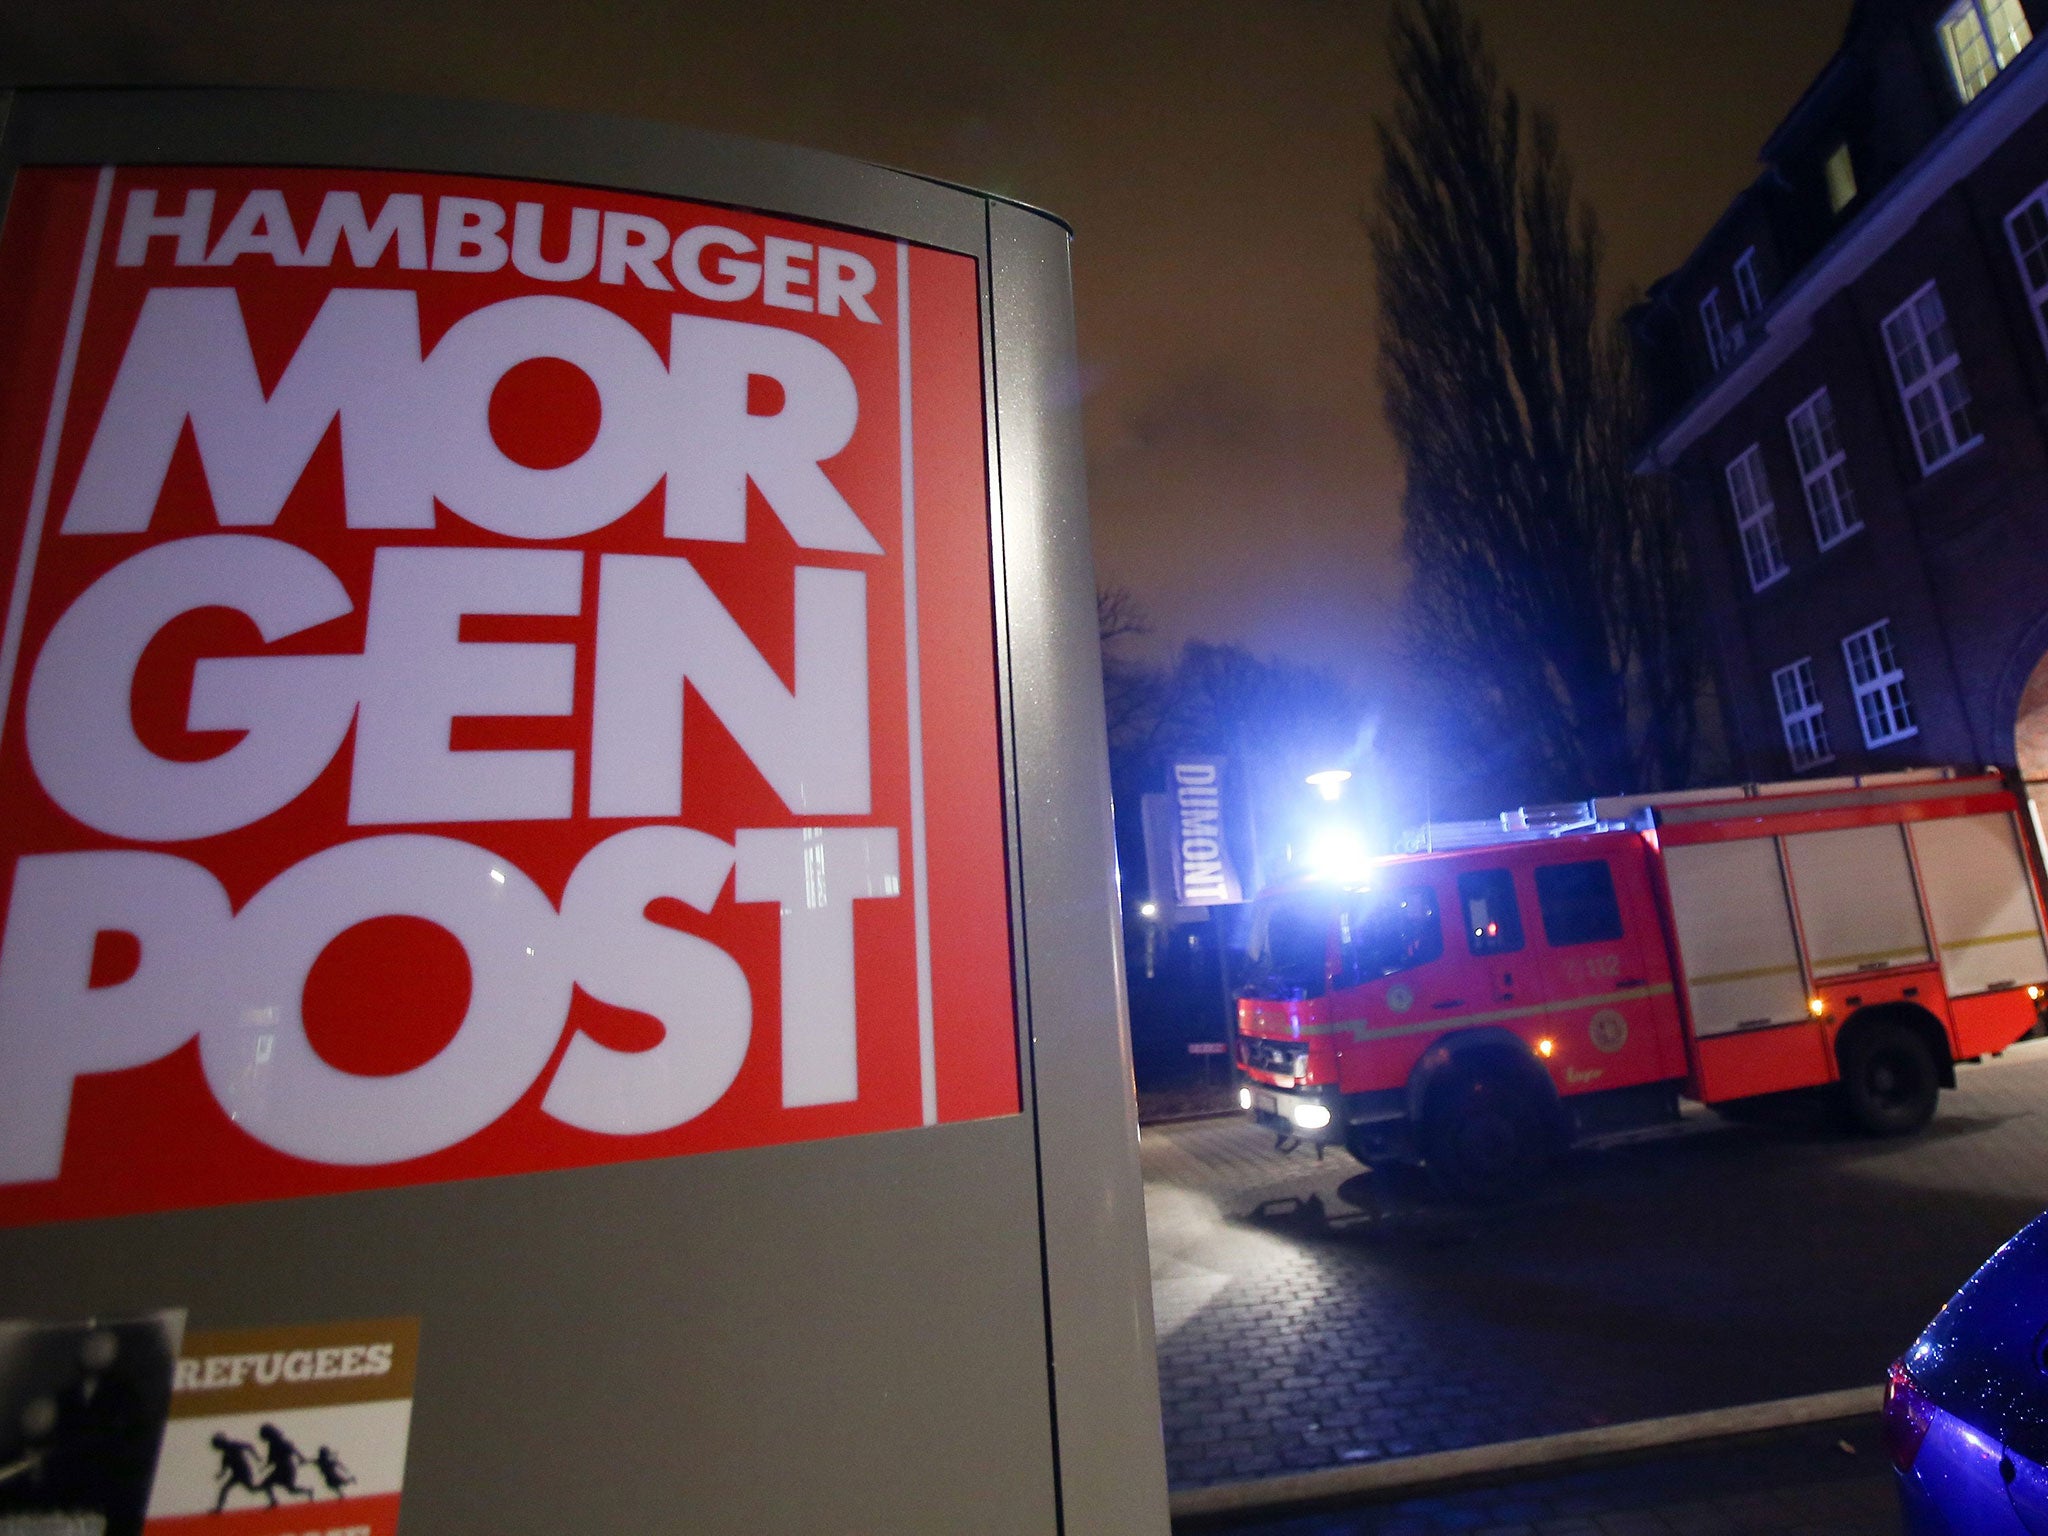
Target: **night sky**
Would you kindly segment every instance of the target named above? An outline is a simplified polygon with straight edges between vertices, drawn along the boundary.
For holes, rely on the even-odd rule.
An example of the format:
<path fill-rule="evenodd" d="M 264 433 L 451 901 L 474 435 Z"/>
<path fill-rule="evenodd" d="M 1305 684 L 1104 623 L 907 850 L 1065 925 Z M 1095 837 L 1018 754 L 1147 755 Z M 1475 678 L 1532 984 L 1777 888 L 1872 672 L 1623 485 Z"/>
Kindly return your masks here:
<path fill-rule="evenodd" d="M 1098 577 L 1131 587 L 1153 619 L 1158 654 L 1200 637 L 1327 666 L 1369 686 L 1383 669 L 1402 579 L 1397 552 L 1400 467 L 1378 413 L 1370 265 L 1362 222 L 1376 168 L 1370 126 L 1392 96 L 1383 42 L 1389 0 L 1091 0 L 1085 4 L 796 4 L 786 0 L 368 5 L 332 0 L 5 0 L 0 5 L 0 71 L 17 83 L 262 84 L 402 91 L 624 113 L 828 149 L 993 190 L 1054 210 L 1072 223 Z M 1850 0 L 1471 0 L 1507 77 L 1528 101 L 1549 105 L 1609 238 L 1608 280 L 1615 300 L 1675 265 L 1756 169 L 1755 150 L 1837 44 Z"/>

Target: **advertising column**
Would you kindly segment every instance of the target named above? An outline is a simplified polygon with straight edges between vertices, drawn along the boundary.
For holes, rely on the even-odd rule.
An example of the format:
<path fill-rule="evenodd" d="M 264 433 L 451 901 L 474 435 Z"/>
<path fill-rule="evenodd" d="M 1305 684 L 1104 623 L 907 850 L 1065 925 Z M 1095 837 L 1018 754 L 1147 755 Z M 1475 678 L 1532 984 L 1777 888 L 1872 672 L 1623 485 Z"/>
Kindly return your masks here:
<path fill-rule="evenodd" d="M 0 541 L 9 562 L 0 650 L 0 1244 L 0 1315 L 189 1309 L 150 1527 L 204 1529 L 236 1512 L 255 1529 L 392 1528 L 404 1480 L 406 1530 L 609 1528 L 659 1506 L 677 1530 L 958 1528 L 958 1511 L 997 1497 L 985 1529 L 1049 1530 L 1059 1486 L 1030 1137 L 999 644 L 1004 596 L 989 473 L 987 253 L 562 175 L 514 176 L 162 156 L 23 164 L 14 174 L 0 254 Z M 983 1443 L 936 1478 L 913 1464 L 933 1435 Z"/>

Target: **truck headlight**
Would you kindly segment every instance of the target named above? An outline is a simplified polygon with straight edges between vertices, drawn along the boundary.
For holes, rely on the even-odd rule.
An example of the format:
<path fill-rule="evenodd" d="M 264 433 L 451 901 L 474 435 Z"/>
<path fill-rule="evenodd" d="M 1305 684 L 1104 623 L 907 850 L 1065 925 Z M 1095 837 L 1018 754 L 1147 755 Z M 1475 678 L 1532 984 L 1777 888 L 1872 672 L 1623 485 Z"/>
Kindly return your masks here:
<path fill-rule="evenodd" d="M 1238 1094 L 1238 1101 L 1241 1109 L 1248 1110 L 1252 1107 L 1252 1090 L 1248 1087 L 1240 1087 Z"/>
<path fill-rule="evenodd" d="M 1330 1124 L 1332 1116 L 1330 1109 L 1321 1104 L 1301 1103 L 1293 1106 L 1291 1112 L 1292 1119 L 1298 1127 L 1308 1130 L 1322 1129 Z"/>

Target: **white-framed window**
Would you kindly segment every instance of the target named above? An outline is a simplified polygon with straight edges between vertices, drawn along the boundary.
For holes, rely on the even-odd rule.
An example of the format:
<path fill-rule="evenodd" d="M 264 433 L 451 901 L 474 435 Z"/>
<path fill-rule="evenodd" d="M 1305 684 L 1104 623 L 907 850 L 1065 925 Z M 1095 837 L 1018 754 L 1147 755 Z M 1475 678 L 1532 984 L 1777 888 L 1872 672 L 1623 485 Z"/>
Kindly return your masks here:
<path fill-rule="evenodd" d="M 1746 567 L 1753 590 L 1761 590 L 1784 575 L 1787 570 L 1775 517 L 1775 511 L 1763 465 L 1760 445 L 1753 444 L 1727 466 L 1726 475 Z"/>
<path fill-rule="evenodd" d="M 1825 720 L 1825 711 L 1816 691 L 1811 657 L 1805 657 L 1772 672 L 1772 685 L 1793 770 L 1803 771 L 1833 760 L 1833 755 Z"/>
<path fill-rule="evenodd" d="M 2030 43 L 2032 34 L 2021 0 L 1957 0 L 1942 14 L 1937 28 L 1956 89 L 1962 101 L 1967 104 Z"/>
<path fill-rule="evenodd" d="M 1846 468 L 1846 455 L 1839 442 L 1830 394 L 1824 386 L 1794 409 L 1786 419 L 1818 547 L 1824 552 L 1862 528 Z"/>
<path fill-rule="evenodd" d="M 2048 185 L 2044 185 L 2019 204 L 2005 220 L 2008 237 L 2025 286 L 2044 347 L 2048 347 Z"/>
<path fill-rule="evenodd" d="M 1732 354 L 1734 348 L 1720 310 L 1720 289 L 1716 287 L 1708 292 L 1700 301 L 1699 310 L 1710 366 L 1717 371 Z"/>
<path fill-rule="evenodd" d="M 1755 248 L 1751 247 L 1744 250 L 1734 263 L 1733 272 L 1737 292 L 1743 315 L 1746 319 L 1759 313 L 1763 306 L 1759 282 L 1755 265 Z"/>
<path fill-rule="evenodd" d="M 1829 155 L 1824 165 L 1824 173 L 1832 212 L 1838 214 L 1855 198 L 1858 189 L 1849 145 L 1845 142 L 1838 145 Z"/>
<path fill-rule="evenodd" d="M 1936 282 L 1930 281 L 1883 321 L 1882 329 L 1896 382 L 1924 474 L 1973 447 L 1980 441 L 1970 416 L 1971 395 L 1961 373 L 1950 327 Z"/>
<path fill-rule="evenodd" d="M 1898 663 L 1888 619 L 1847 636 L 1842 643 L 1864 741 L 1871 748 L 1915 736 L 1918 729 L 1905 688 L 1903 668 Z"/>

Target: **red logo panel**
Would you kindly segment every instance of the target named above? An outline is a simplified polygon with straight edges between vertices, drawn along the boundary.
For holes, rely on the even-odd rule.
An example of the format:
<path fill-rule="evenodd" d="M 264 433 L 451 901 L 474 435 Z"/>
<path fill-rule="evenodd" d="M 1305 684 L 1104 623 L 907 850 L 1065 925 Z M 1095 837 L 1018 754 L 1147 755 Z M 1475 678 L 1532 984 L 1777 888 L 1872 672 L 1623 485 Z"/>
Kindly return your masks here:
<path fill-rule="evenodd" d="M 976 276 L 969 258 L 757 215 L 625 194 L 474 178 L 298 169 L 25 170 L 0 237 L 0 535 L 14 565 L 1 648 L 0 1223 L 19 1223 L 531 1171 L 911 1127 L 1018 1111 Z"/>

